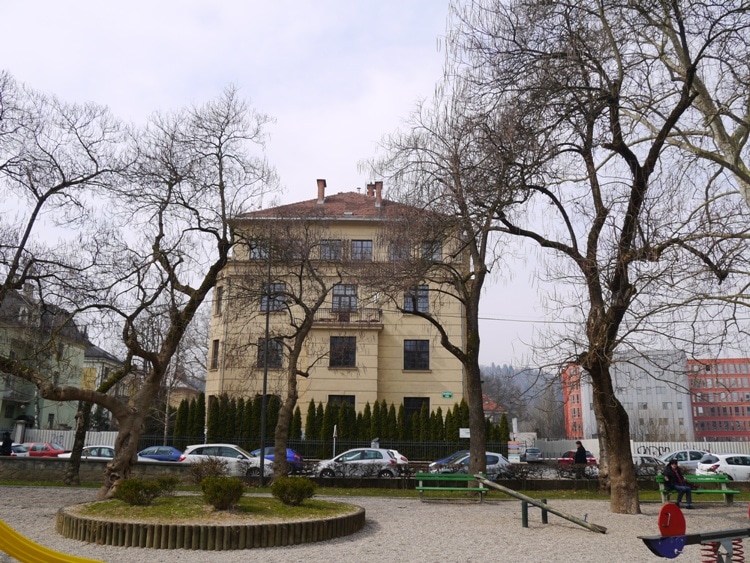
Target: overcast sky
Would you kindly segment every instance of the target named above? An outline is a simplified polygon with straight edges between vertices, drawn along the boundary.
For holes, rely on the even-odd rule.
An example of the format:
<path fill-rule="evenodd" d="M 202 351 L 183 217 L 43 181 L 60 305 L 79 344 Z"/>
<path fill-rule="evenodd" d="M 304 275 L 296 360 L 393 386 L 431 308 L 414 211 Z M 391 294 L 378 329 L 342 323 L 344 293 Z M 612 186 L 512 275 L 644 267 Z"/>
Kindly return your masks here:
<path fill-rule="evenodd" d="M 374 3 L 355 0 L 293 0 L 289 2 L 160 0 L 119 3 L 86 1 L 66 2 L 45 0 L 3 4 L 0 28 L 0 67 L 30 86 L 72 102 L 93 101 L 110 107 L 117 116 L 139 123 L 155 110 L 166 111 L 214 99 L 230 83 L 256 108 L 277 120 L 269 129 L 268 159 L 276 167 L 285 190 L 280 201 L 287 203 L 316 197 L 316 178 L 326 178 L 330 194 L 362 188 L 369 180 L 356 165 L 373 155 L 382 136 L 397 129 L 419 100 L 430 98 L 442 72 L 448 0 L 383 0 Z M 499 271 L 484 300 L 482 363 L 524 365 L 534 321 L 542 318 L 529 274 L 518 268 L 510 285 L 500 280 L 510 275 Z"/>

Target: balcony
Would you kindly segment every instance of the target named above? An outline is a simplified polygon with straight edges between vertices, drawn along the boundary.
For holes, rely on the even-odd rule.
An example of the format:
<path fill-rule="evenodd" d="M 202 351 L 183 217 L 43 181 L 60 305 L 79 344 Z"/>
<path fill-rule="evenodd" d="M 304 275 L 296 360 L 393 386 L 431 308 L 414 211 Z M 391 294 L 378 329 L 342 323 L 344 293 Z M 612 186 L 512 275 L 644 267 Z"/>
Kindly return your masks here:
<path fill-rule="evenodd" d="M 354 324 L 358 325 L 381 324 L 382 310 L 374 308 L 359 308 L 355 310 L 350 310 L 344 311 L 336 309 L 327 308 L 325 309 L 321 308 L 315 313 L 314 322 L 316 325 L 327 324 L 342 324 L 349 325 Z"/>

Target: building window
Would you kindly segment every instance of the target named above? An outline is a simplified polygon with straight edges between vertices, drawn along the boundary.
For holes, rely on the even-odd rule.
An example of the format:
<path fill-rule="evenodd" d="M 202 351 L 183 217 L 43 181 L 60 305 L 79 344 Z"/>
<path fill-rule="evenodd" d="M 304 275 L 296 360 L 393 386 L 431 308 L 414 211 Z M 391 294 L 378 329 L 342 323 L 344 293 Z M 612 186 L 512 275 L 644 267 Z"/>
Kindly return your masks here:
<path fill-rule="evenodd" d="M 223 307 L 223 286 L 217 286 L 215 296 L 215 311 L 214 311 L 216 315 L 221 315 Z"/>
<path fill-rule="evenodd" d="M 268 339 L 268 368 L 281 368 L 283 363 L 283 344 L 281 339 Z M 264 367 L 266 341 L 263 337 L 258 340 L 258 348 L 257 367 L 261 368 Z"/>
<path fill-rule="evenodd" d="M 270 255 L 269 250 L 269 246 L 267 241 L 256 240 L 248 242 L 248 254 L 250 260 L 268 260 Z"/>
<path fill-rule="evenodd" d="M 682 402 L 677 402 L 676 405 L 677 410 L 681 410 L 683 409 L 683 405 Z"/>
<path fill-rule="evenodd" d="M 331 336 L 330 341 L 329 367 L 356 367 L 356 337 L 339 337 Z"/>
<path fill-rule="evenodd" d="M 409 244 L 398 242 L 391 242 L 389 245 L 389 260 L 393 262 L 400 261 L 405 261 L 410 259 L 411 255 L 411 248 Z"/>
<path fill-rule="evenodd" d="M 355 405 L 355 396 L 351 395 L 328 395 L 328 404 L 333 405 L 331 406 L 346 404 L 354 409 Z"/>
<path fill-rule="evenodd" d="M 404 340 L 404 370 L 429 370 L 429 340 Z"/>
<path fill-rule="evenodd" d="M 639 403 L 639 408 L 642 410 L 647 410 L 648 408 L 648 404 L 644 402 L 640 402 L 642 403 Z"/>
<path fill-rule="evenodd" d="M 261 311 L 265 312 L 267 311 L 274 312 L 284 310 L 286 303 L 286 284 L 282 282 L 280 283 L 262 284 L 261 307 Z"/>
<path fill-rule="evenodd" d="M 357 285 L 351 284 L 337 284 L 333 286 L 332 299 L 332 310 L 335 312 L 356 312 L 357 308 Z"/>
<path fill-rule="evenodd" d="M 404 397 L 404 405 L 405 417 L 407 421 L 414 415 L 419 415 L 423 407 L 423 405 L 426 406 L 428 414 L 430 407 L 429 398 L 419 397 Z"/>
<path fill-rule="evenodd" d="M 217 369 L 219 361 L 219 346 L 220 341 L 217 339 L 212 342 L 211 356 L 210 363 L 210 369 Z"/>
<path fill-rule="evenodd" d="M 418 287 L 407 290 L 404 294 L 404 305 L 403 307 L 405 311 L 413 312 L 428 313 L 429 311 L 429 287 L 426 285 L 419 285 Z"/>
<path fill-rule="evenodd" d="M 442 243 L 439 241 L 424 241 L 421 245 L 421 254 L 422 260 L 434 262 L 438 262 L 442 260 Z"/>
<path fill-rule="evenodd" d="M 6 403 L 5 409 L 4 418 L 13 419 L 15 416 L 15 404 L 10 403 Z"/>
<path fill-rule="evenodd" d="M 372 240 L 351 240 L 351 259 L 355 261 L 372 261 Z"/>
<path fill-rule="evenodd" d="M 321 240 L 320 245 L 320 260 L 341 260 L 342 256 L 342 240 Z"/>

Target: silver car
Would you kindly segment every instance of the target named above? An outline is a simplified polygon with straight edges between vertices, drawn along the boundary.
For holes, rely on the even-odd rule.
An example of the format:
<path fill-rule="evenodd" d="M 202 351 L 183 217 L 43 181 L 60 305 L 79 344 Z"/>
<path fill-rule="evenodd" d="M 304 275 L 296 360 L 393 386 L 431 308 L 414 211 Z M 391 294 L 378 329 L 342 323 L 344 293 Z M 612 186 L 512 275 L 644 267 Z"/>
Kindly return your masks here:
<path fill-rule="evenodd" d="M 201 444 L 188 446 L 178 461 L 186 463 L 194 463 L 209 459 L 217 459 L 226 462 L 228 473 L 233 476 L 244 476 L 251 477 L 260 476 L 260 457 L 254 456 L 237 445 L 221 443 L 217 444 Z M 264 463 L 264 475 L 271 475 L 273 471 L 273 462 L 265 458 Z"/>
<path fill-rule="evenodd" d="M 528 463 L 536 463 L 542 461 L 542 453 L 539 448 L 529 447 L 525 451 L 522 457 L 522 461 L 526 461 Z"/>
<path fill-rule="evenodd" d="M 696 469 L 698 464 L 704 455 L 708 454 L 709 452 L 698 450 L 679 450 L 665 455 L 660 458 L 665 465 L 669 464 L 672 459 L 676 459 L 678 461 L 678 465 L 682 468 L 688 468 L 694 470 Z"/>
<path fill-rule="evenodd" d="M 356 448 L 348 450 L 329 460 L 323 460 L 316 465 L 314 472 L 317 476 L 325 478 L 338 477 L 369 477 L 392 478 L 400 475 L 408 463 L 407 459 L 395 450 L 372 448 Z"/>

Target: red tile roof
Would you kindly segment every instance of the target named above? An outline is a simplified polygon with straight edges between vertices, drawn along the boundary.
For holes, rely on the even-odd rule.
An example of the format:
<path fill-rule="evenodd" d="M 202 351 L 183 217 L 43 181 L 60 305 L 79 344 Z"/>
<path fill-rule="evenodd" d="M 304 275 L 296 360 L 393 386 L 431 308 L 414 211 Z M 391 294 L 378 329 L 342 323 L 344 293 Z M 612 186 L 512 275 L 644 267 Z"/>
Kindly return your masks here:
<path fill-rule="evenodd" d="M 344 192 L 324 197 L 323 204 L 314 199 L 280 206 L 242 214 L 237 217 L 238 220 L 247 219 L 257 219 L 287 217 L 292 218 L 315 218 L 333 220 L 366 220 L 394 218 L 413 213 L 416 208 L 396 202 L 384 199 L 380 200 L 380 206 L 376 206 L 376 196 L 352 192 Z"/>

